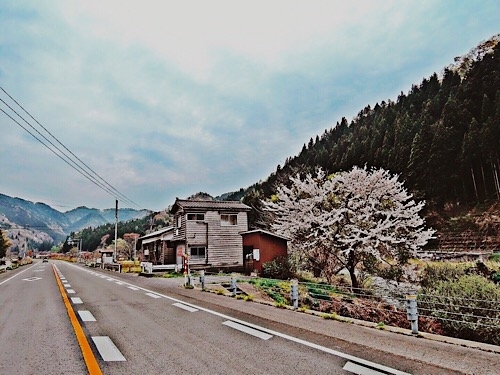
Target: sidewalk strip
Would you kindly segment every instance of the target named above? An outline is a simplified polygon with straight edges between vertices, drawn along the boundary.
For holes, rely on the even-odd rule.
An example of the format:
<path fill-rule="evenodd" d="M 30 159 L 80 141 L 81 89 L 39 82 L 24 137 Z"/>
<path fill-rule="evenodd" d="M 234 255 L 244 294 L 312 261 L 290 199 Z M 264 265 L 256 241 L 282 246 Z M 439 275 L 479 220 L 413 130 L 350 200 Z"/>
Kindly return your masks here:
<path fill-rule="evenodd" d="M 94 317 L 90 311 L 84 310 L 79 310 L 78 313 L 80 316 L 81 320 L 85 322 L 89 322 L 96 321 L 95 317 Z"/>
<path fill-rule="evenodd" d="M 103 360 L 107 362 L 112 361 L 126 361 L 125 357 L 124 357 L 119 350 L 108 336 L 93 336 L 91 337 L 99 352 Z"/>
<path fill-rule="evenodd" d="M 65 292 L 61 282 L 57 274 L 57 268 L 54 264 L 53 268 L 57 284 L 68 313 L 69 318 L 72 325 L 84 359 L 86 365 L 89 373 L 89 375 L 103 375 L 97 361 L 87 340 L 82 328 Z"/>
<path fill-rule="evenodd" d="M 222 324 L 232 328 L 240 331 L 254 336 L 260 338 L 264 340 L 267 340 L 273 337 L 272 335 L 266 333 L 249 327 L 235 322 L 233 321 L 226 321 L 222 323 Z"/>

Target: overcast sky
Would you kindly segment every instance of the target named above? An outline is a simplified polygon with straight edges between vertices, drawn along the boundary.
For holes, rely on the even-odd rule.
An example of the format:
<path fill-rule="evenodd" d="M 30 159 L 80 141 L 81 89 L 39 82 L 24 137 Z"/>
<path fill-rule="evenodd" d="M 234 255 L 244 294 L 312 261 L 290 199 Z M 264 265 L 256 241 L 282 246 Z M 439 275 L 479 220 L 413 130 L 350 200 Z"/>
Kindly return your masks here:
<path fill-rule="evenodd" d="M 500 4 L 499 0 L 387 1 L 269 1 L 162 1 L 90 0 L 74 1 L 2 0 L 0 7 L 0 85 L 64 145 L 114 188 L 136 204 L 121 202 L 120 206 L 160 210 L 201 190 L 215 196 L 249 186 L 268 177 L 287 157 L 298 155 L 304 143 L 334 126 L 344 116 L 350 121 L 364 106 L 391 99 L 453 62 L 454 57 L 465 54 L 480 42 L 500 32 Z M 91 182 L 65 163 L 8 117 L 0 111 L 0 193 L 48 204 L 62 212 L 83 205 L 96 208 L 113 208 L 115 197 Z M 0 90 L 0 98 L 13 105 L 5 93 Z M 36 134 L 23 120 L 16 118 L 24 127 Z M 39 126 L 26 115 L 22 114 L 34 127 Z M 0 101 L 0 108 L 9 112 L 5 104 Z"/>

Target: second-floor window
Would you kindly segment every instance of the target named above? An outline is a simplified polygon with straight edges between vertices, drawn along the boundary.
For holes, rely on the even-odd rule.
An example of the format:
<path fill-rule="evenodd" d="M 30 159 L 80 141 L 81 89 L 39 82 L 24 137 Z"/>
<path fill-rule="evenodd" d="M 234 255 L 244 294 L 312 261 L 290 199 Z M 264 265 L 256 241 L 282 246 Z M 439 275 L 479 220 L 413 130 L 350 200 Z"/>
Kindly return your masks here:
<path fill-rule="evenodd" d="M 191 259 L 205 259 L 206 248 L 204 247 L 191 247 L 190 250 L 190 255 Z"/>
<path fill-rule="evenodd" d="M 187 220 L 192 221 L 204 221 L 205 217 L 204 213 L 188 213 L 187 216 Z"/>
<path fill-rule="evenodd" d="M 226 226 L 237 225 L 237 214 L 221 214 L 221 224 L 222 226 Z"/>

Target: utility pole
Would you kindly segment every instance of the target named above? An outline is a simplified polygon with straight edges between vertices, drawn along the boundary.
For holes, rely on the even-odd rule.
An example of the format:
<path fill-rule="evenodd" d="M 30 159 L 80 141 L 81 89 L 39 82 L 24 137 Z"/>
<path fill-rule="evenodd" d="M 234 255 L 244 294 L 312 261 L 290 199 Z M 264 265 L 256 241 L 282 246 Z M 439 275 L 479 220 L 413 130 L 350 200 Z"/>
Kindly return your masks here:
<path fill-rule="evenodd" d="M 114 252 L 114 261 L 117 262 L 117 235 L 118 217 L 118 201 L 119 200 L 115 199 L 115 233 Z"/>

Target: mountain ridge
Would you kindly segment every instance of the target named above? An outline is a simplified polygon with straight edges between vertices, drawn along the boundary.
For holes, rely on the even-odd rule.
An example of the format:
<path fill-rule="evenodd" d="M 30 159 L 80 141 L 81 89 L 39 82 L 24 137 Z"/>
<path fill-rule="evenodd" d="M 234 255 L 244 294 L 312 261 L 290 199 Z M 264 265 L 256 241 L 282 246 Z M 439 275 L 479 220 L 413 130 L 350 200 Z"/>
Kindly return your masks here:
<path fill-rule="evenodd" d="M 7 231 L 10 238 L 15 242 L 27 239 L 34 242 L 48 241 L 59 242 L 72 232 L 77 232 L 85 228 L 98 226 L 115 222 L 115 208 L 101 209 L 89 208 L 82 206 L 63 212 L 59 211 L 44 203 L 40 202 L 34 202 L 17 197 L 13 197 L 0 193 L 0 228 Z M 133 219 L 142 218 L 148 215 L 151 212 L 147 210 L 137 210 L 129 208 L 118 208 L 118 219 L 121 221 L 128 221 Z"/>

